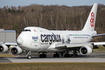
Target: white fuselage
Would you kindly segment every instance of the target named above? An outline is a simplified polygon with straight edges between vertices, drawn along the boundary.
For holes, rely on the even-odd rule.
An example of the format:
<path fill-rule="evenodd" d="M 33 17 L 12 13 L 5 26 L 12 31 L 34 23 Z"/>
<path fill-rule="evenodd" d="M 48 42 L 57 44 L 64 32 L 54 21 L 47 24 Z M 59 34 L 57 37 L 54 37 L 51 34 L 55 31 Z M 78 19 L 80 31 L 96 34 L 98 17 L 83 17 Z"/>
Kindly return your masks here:
<path fill-rule="evenodd" d="M 65 30 L 67 31 L 53 30 L 48 30 L 41 28 L 42 29 L 34 27 L 32 28 L 26 28 L 25 27 L 26 31 L 23 31 L 19 36 L 17 40 L 17 41 L 21 47 L 21 48 L 26 50 L 37 51 L 35 52 L 40 51 L 51 51 L 51 49 L 49 49 L 50 46 L 55 43 L 59 44 L 60 43 L 84 43 L 88 42 L 92 40 L 92 36 L 96 34 L 96 31 L 69 31 Z M 60 51 L 58 50 L 58 49 L 54 49 L 53 51 Z M 30 31 L 26 30 L 28 29 L 30 29 Z M 61 51 L 65 51 L 64 50 L 60 50 Z"/>
<path fill-rule="evenodd" d="M 17 47 L 12 48 L 11 51 L 14 54 L 18 54 L 22 53 L 22 49 L 29 51 L 27 55 L 28 58 L 31 58 L 31 51 L 37 52 L 42 54 L 39 55 L 39 57 L 43 58 L 41 57 L 46 57 L 46 52 L 54 52 L 53 57 L 59 57 L 59 53 L 60 55 L 61 53 L 62 57 L 64 52 L 64 57 L 75 57 L 79 56 L 76 54 L 79 53 L 83 55 L 88 55 L 93 52 L 92 51 L 95 46 L 93 45 L 96 45 L 92 42 L 90 42 L 93 38 L 93 37 L 97 36 L 97 32 L 95 30 L 95 26 L 96 16 L 98 4 L 96 3 L 95 2 L 91 10 L 84 26 L 82 30 L 80 31 L 76 31 L 60 30 L 49 30 L 39 27 L 32 27 L 32 26 L 24 28 L 24 29 L 21 33 L 17 39 L 17 45 L 18 43 Z M 73 54 L 69 54 L 70 51 Z M 80 24 L 79 22 L 78 25 Z"/>

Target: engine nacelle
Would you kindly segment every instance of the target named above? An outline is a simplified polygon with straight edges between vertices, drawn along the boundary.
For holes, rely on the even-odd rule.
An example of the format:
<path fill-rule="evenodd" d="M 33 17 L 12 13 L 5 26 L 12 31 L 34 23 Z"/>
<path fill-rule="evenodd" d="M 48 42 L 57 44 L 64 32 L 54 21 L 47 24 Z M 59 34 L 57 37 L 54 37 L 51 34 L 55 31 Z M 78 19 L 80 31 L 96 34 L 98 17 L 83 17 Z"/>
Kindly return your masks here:
<path fill-rule="evenodd" d="M 91 48 L 88 46 L 83 46 L 85 47 L 81 47 L 80 50 L 80 54 L 85 55 L 90 55 L 88 54 L 92 53 L 92 48 Z"/>
<path fill-rule="evenodd" d="M 11 54 L 16 55 L 21 54 L 22 53 L 22 49 L 20 47 L 16 46 L 16 47 L 11 48 L 11 52 L 10 50 Z"/>
<path fill-rule="evenodd" d="M 0 47 L 0 52 L 4 52 L 8 51 L 8 48 L 5 44 L 1 44 Z"/>

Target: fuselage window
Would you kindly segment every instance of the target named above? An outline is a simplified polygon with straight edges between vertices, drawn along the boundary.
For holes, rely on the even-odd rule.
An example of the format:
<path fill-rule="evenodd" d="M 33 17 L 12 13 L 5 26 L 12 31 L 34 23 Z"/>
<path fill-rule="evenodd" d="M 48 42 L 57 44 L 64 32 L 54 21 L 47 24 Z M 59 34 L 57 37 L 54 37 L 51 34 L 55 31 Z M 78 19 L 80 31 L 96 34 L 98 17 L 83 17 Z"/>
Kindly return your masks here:
<path fill-rule="evenodd" d="M 31 30 L 29 29 L 24 29 L 23 32 L 28 32 L 26 31 L 31 32 Z"/>

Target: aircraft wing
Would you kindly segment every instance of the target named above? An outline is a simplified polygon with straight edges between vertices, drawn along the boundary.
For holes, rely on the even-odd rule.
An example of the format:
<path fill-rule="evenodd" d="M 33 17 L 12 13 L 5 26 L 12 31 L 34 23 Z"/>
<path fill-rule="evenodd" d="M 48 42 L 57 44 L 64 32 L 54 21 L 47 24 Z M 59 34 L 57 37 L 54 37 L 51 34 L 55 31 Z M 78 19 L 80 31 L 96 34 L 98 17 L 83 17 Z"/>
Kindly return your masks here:
<path fill-rule="evenodd" d="M 16 45 L 18 44 L 15 42 L 0 42 L 0 44 L 11 45 L 15 46 Z"/>
<path fill-rule="evenodd" d="M 64 44 L 56 44 L 55 47 L 56 49 L 60 49 L 69 48 L 80 47 L 88 45 L 97 45 L 97 46 L 101 45 L 105 46 L 105 42 L 90 42 L 88 43 L 76 43 Z"/>
<path fill-rule="evenodd" d="M 0 42 L 0 52 L 5 52 L 9 50 L 9 48 L 16 47 L 17 45 L 17 43 L 15 42 Z"/>

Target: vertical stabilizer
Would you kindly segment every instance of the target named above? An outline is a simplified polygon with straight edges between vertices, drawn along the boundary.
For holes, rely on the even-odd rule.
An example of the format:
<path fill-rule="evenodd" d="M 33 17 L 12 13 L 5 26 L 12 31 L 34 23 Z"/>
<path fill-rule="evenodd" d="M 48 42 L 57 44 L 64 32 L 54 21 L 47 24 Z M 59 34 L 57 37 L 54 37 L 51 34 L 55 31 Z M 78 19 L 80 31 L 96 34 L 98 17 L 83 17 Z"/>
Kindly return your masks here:
<path fill-rule="evenodd" d="M 95 26 L 96 16 L 98 4 L 96 3 L 95 2 L 91 10 L 86 22 L 84 28 L 83 27 L 82 31 L 94 31 Z"/>

